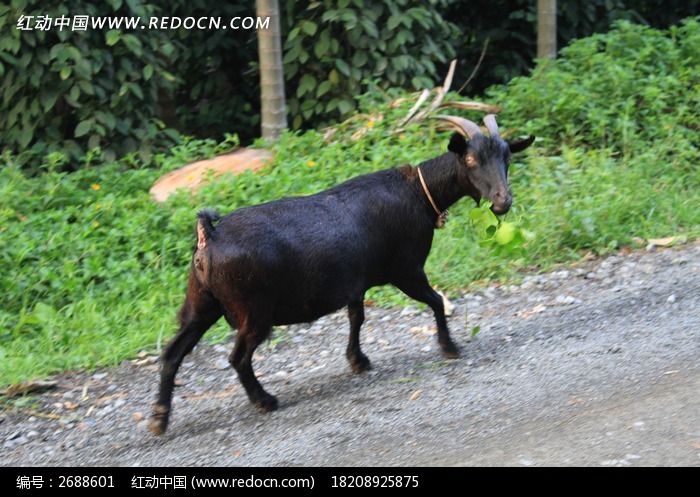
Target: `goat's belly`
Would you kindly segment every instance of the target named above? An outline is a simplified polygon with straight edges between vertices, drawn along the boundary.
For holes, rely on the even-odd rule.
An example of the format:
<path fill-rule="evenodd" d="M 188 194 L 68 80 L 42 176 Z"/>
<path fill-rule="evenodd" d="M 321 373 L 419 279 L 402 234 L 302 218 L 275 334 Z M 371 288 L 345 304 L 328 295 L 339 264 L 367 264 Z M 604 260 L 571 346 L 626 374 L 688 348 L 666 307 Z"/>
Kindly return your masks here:
<path fill-rule="evenodd" d="M 347 305 L 347 299 L 324 299 L 322 300 L 312 300 L 304 302 L 294 302 L 279 304 L 272 310 L 272 319 L 274 325 L 284 325 L 308 322 L 314 321 L 319 318 L 338 310 Z"/>
<path fill-rule="evenodd" d="M 274 324 L 289 324 L 313 321 L 323 316 L 336 311 L 347 305 L 352 296 L 358 294 L 356 285 L 363 284 L 358 281 L 353 281 L 345 275 L 336 273 L 331 277 L 314 277 L 309 275 L 305 278 L 296 279 L 295 284 L 290 284 L 284 292 L 276 293 L 271 310 Z"/>
<path fill-rule="evenodd" d="M 264 315 L 266 320 L 274 325 L 282 325 L 309 322 L 336 311 L 347 305 L 351 300 L 361 298 L 370 284 L 379 279 L 385 280 L 383 271 L 375 269 L 381 265 L 365 253 L 362 257 L 344 247 L 338 247 L 316 240 L 306 252 L 297 247 L 291 248 L 282 244 L 269 244 L 263 251 L 259 246 L 257 254 L 251 248 L 228 265 L 229 269 L 219 273 L 235 276 L 230 278 L 227 285 L 234 300 L 238 300 L 242 306 Z"/>

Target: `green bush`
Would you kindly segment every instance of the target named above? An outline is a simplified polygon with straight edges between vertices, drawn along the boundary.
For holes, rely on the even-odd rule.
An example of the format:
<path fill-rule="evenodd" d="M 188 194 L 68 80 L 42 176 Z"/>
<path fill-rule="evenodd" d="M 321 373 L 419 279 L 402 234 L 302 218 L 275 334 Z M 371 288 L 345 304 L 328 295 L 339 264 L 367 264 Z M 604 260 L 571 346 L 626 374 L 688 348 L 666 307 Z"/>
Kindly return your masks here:
<path fill-rule="evenodd" d="M 67 168 L 90 149 L 99 149 L 108 161 L 135 151 L 143 163 L 148 163 L 154 151 L 167 149 L 178 136 L 174 129 L 199 136 L 223 136 L 233 126 L 245 142 L 252 141 L 259 131 L 259 88 L 255 31 L 193 30 L 86 29 L 19 30 L 16 26 L 21 15 L 32 16 L 31 26 L 38 16 L 140 16 L 143 22 L 152 15 L 189 16 L 219 16 L 223 19 L 254 14 L 254 1 L 249 1 L 213 6 L 204 1 L 123 0 L 59 2 L 47 8 L 38 0 L 16 0 L 0 7 L 0 113 L 8 117 L 0 120 L 1 150 L 14 152 L 17 161 L 35 169 L 38 156 L 60 151 L 68 157 Z M 283 26 L 289 25 L 285 58 L 288 83 L 289 107 L 294 125 L 318 125 L 348 114 L 355 108 L 355 95 L 365 92 L 371 79 L 381 77 L 381 86 L 430 86 L 437 76 L 435 65 L 454 55 L 449 43 L 455 29 L 435 12 L 441 1 L 428 6 L 406 8 L 406 0 L 364 5 L 363 0 L 303 3 L 291 1 L 283 2 Z"/>
<path fill-rule="evenodd" d="M 495 87 L 488 95 L 495 100 L 508 98 L 502 117 L 515 125 L 546 138 L 546 143 L 554 150 L 561 150 L 562 146 L 582 146 L 590 148 L 609 148 L 625 157 L 632 153 L 644 153 L 657 143 L 673 138 L 680 158 L 685 160 L 697 152 L 700 92 L 700 37 L 699 18 L 692 18 L 666 32 L 626 22 L 619 22 L 616 29 L 605 35 L 598 34 L 575 42 L 562 50 L 562 56 L 553 66 L 539 68 L 529 77 L 516 78 L 505 87 Z"/>
<path fill-rule="evenodd" d="M 459 28 L 459 35 L 455 43 L 460 60 L 465 62 L 458 67 L 455 77 L 457 88 L 468 78 L 480 56 L 485 40 L 489 41 L 484 59 L 476 76 L 465 90 L 466 94 L 481 94 L 486 88 L 495 84 L 506 83 L 515 77 L 528 73 L 534 67 L 537 48 L 537 2 L 530 0 L 472 0 L 468 2 L 450 2 L 438 12 Z M 557 0 L 557 47 L 563 47 L 576 39 L 608 31 L 615 21 L 626 20 L 649 25 L 658 28 L 665 28 L 678 22 L 682 19 L 700 12 L 700 0 Z"/>
<path fill-rule="evenodd" d="M 7 117 L 0 120 L 1 150 L 15 151 L 18 161 L 26 162 L 39 155 L 58 150 L 75 159 L 89 149 L 100 147 L 108 160 L 137 150 L 143 160 L 148 160 L 154 146 L 170 142 L 174 132 L 162 133 L 163 123 L 157 118 L 159 94 L 172 90 L 175 77 L 167 71 L 174 49 L 165 32 L 146 30 L 126 31 L 88 28 L 85 32 L 52 26 L 50 30 L 19 30 L 16 25 L 21 16 L 32 16 L 31 27 L 41 14 L 52 18 L 77 15 L 104 16 L 146 16 L 154 13 L 156 8 L 139 0 L 114 0 L 98 3 L 85 0 L 54 3 L 50 8 L 38 0 L 13 0 L 10 4 L 0 6 L 0 113 Z"/>
<path fill-rule="evenodd" d="M 379 88 L 394 87 L 420 89 L 434 87 L 439 76 L 435 64 L 444 66 L 455 53 L 452 42 L 457 33 L 456 27 L 438 15 L 438 9 L 446 4 L 446 0 L 432 0 L 425 5 L 417 5 L 407 0 L 393 0 L 385 2 L 372 2 L 368 0 L 327 0 L 306 2 L 287 2 L 283 19 L 289 25 L 284 50 L 284 67 L 288 90 L 287 101 L 291 125 L 295 129 L 311 124 L 316 127 L 345 118 L 357 108 L 355 96 L 365 92 L 374 80 Z"/>
<path fill-rule="evenodd" d="M 159 175 L 193 160 L 229 149 L 236 139 L 217 145 L 212 141 L 186 140 L 168 153 L 153 156 L 154 170 L 132 169 L 128 160 L 83 168 L 74 173 L 60 172 L 60 156 L 49 155 L 42 166 L 46 174 L 28 178 L 8 153 L 0 170 L 0 291 L 0 385 L 61 370 L 117 363 L 144 348 L 157 348 L 175 332 L 174 316 L 183 297 L 193 242 L 194 212 L 207 205 L 223 212 L 288 195 L 310 194 L 359 174 L 405 163 L 415 164 L 445 151 L 449 136 L 427 124 L 413 125 L 400 135 L 390 133 L 390 127 L 407 113 L 411 100 L 393 106 L 389 102 L 405 93 L 367 94 L 358 100 L 362 113 L 342 124 L 328 141 L 320 132 L 285 133 L 277 146 L 274 165 L 258 174 L 247 173 L 212 183 L 194 196 L 182 191 L 163 205 L 154 204 L 146 191 Z M 540 139 L 525 154 L 515 156 L 509 177 L 516 201 L 500 230 L 493 232 L 497 243 L 521 232 L 530 234 L 521 251 L 491 250 L 478 231 L 492 228 L 467 198 L 453 207 L 445 229 L 437 232 L 426 270 L 434 284 L 454 295 L 477 280 L 512 278 L 520 268 L 543 268 L 580 257 L 583 251 L 602 254 L 634 243 L 633 239 L 683 234 L 692 237 L 700 236 L 700 178 L 698 132 L 700 109 L 698 74 L 700 22 L 692 20 L 667 32 L 623 24 L 609 34 L 575 42 L 557 63 L 490 93 L 505 109 L 500 124 L 518 133 L 535 132 Z M 381 305 L 406 301 L 389 287 L 371 291 L 368 298 Z M 207 336 L 220 339 L 230 333 L 222 323 Z"/>
<path fill-rule="evenodd" d="M 169 103 L 176 118 L 171 122 L 173 127 L 186 134 L 204 138 L 222 139 L 226 132 L 236 132 L 244 143 L 249 143 L 260 134 L 260 97 L 259 74 L 257 68 L 257 38 L 255 30 L 191 30 L 180 29 L 169 32 L 168 36 L 177 49 L 171 71 L 178 77 L 177 86 Z M 255 4 L 253 0 L 214 3 L 206 0 L 150 0 L 162 4 L 162 9 L 172 16 L 219 17 L 225 22 L 237 16 L 255 16 Z"/>
<path fill-rule="evenodd" d="M 67 155 L 66 167 L 75 167 L 77 158 L 97 145 L 108 160 L 133 152 L 146 164 L 154 151 L 163 151 L 174 142 L 178 133 L 220 139 L 228 132 L 236 132 L 244 143 L 252 142 L 259 133 L 259 88 L 255 31 L 196 30 L 149 30 L 21 31 L 15 28 L 19 15 L 61 15 L 142 16 L 219 16 L 226 19 L 239 15 L 254 15 L 255 1 L 245 0 L 216 4 L 202 0 L 82 0 L 53 2 L 49 8 L 38 0 L 13 0 L 0 5 L 0 150 L 12 151 L 19 162 L 34 168 L 44 154 L 57 151 Z M 370 2 L 366 0 L 286 0 L 281 3 L 290 123 L 296 128 L 319 127 L 349 115 L 356 107 L 355 96 L 371 88 L 434 86 L 444 74 L 447 61 L 454 56 L 460 59 L 453 88 L 461 86 L 477 61 L 485 38 L 490 38 L 489 49 L 477 76 L 466 90 L 469 95 L 481 92 L 488 84 L 505 81 L 530 69 L 535 51 L 536 2 L 529 0 L 473 0 L 467 4 L 450 0 Z M 559 43 L 607 28 L 614 19 L 633 19 L 661 27 L 699 9 L 700 0 L 593 0 L 586 2 L 559 0 Z"/>
<path fill-rule="evenodd" d="M 693 206 L 698 200 L 700 149 L 700 71 L 700 18 L 692 18 L 666 32 L 621 21 L 611 33 L 579 40 L 562 50 L 561 58 L 552 65 L 538 67 L 530 77 L 515 78 L 507 87 L 496 87 L 489 92 L 490 97 L 505 104 L 501 122 L 522 132 L 529 132 L 541 137 L 539 156 L 532 159 L 527 169 L 516 173 L 514 182 L 524 181 L 519 198 L 531 216 L 548 217 L 550 222 L 539 227 L 538 234 L 550 241 L 548 246 L 532 244 L 529 253 L 539 252 L 544 257 L 566 250 L 612 248 L 628 243 L 633 233 L 653 233 L 665 223 L 667 232 L 698 229 L 698 209 Z"/>

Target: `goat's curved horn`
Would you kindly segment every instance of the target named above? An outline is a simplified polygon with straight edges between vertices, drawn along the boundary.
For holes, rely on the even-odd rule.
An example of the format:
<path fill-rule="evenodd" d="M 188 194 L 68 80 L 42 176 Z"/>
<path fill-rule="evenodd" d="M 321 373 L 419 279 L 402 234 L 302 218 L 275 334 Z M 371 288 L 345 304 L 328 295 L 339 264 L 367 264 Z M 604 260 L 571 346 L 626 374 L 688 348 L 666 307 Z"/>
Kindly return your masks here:
<path fill-rule="evenodd" d="M 497 123 L 496 124 L 496 119 L 494 114 L 488 114 L 482 119 L 492 138 L 493 137 L 499 137 L 500 135 Z"/>
<path fill-rule="evenodd" d="M 471 121 L 464 118 L 454 116 L 444 115 L 438 115 L 433 118 L 443 120 L 451 124 L 462 135 L 467 136 L 471 139 L 478 135 L 482 134 L 480 127 L 475 123 Z"/>

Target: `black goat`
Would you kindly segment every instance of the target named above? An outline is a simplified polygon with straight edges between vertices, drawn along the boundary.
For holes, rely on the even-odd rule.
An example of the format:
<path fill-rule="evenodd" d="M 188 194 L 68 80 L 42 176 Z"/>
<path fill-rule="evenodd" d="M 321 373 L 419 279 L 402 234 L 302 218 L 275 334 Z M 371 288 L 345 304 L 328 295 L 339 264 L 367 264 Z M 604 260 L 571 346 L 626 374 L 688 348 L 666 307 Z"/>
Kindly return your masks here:
<path fill-rule="evenodd" d="M 512 198 L 507 182 L 507 173 L 510 154 L 526 149 L 535 137 L 516 142 L 508 142 L 500 138 L 494 116 L 483 118 L 491 136 L 484 135 L 475 123 L 458 117 L 450 120 L 469 140 L 458 134 L 451 137 L 448 152 L 414 167 L 404 166 L 360 176 L 315 195 L 283 199 L 238 210 L 220 219 L 210 210 L 198 214 L 197 238 L 186 298 L 179 314 L 180 330 L 163 352 L 159 395 L 150 424 L 151 431 L 159 435 L 167 429 L 175 376 L 181 362 L 210 327 L 222 316 L 238 331 L 235 345 L 229 359 L 252 403 L 265 412 L 277 409 L 277 399 L 265 391 L 255 376 L 251 362 L 255 349 L 270 333 L 272 326 L 311 321 L 347 305 L 350 324 L 347 358 L 353 371 L 359 373 L 370 369 L 370 360 L 361 352 L 359 334 L 364 319 L 363 294 L 373 286 L 392 284 L 412 298 L 429 305 L 435 314 L 438 341 L 444 356 L 455 359 L 460 354 L 449 334 L 441 296 L 431 288 L 423 268 L 431 247 L 434 229 L 444 221 L 443 211 L 464 196 L 470 196 L 478 203 L 483 196 L 492 201 L 494 213 L 503 214 L 510 209 Z"/>

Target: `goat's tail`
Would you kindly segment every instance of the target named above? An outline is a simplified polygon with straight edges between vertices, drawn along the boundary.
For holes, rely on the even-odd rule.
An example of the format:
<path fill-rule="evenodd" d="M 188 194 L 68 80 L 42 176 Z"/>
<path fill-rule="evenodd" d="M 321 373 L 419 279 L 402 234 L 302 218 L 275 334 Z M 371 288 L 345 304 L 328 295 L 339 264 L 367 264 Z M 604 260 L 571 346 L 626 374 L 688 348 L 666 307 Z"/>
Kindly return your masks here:
<path fill-rule="evenodd" d="M 210 268 L 210 251 L 208 247 L 210 241 L 216 239 L 217 233 L 213 223 L 219 220 L 220 216 L 214 210 L 208 209 L 204 209 L 197 214 L 196 232 L 197 240 L 197 244 L 193 255 L 194 275 L 200 285 L 207 287 L 209 278 Z"/>
<path fill-rule="evenodd" d="M 203 249 L 207 246 L 207 242 L 216 238 L 216 230 L 213 223 L 219 220 L 220 218 L 219 214 L 212 209 L 202 209 L 197 215 L 198 218 L 196 227 L 197 241 L 197 249 Z"/>

